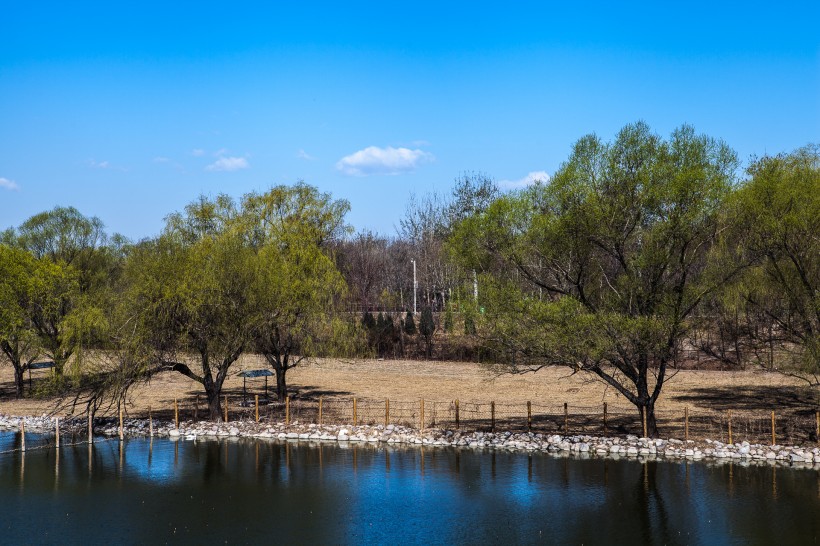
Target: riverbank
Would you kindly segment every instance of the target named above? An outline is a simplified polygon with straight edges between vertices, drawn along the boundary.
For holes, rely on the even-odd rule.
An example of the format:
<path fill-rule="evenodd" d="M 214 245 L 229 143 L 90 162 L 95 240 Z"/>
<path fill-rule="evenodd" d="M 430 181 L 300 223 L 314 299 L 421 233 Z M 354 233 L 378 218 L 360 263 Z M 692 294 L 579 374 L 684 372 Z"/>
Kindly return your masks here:
<path fill-rule="evenodd" d="M 178 430 L 172 422 L 141 419 L 126 419 L 123 423 L 123 437 L 144 437 L 150 435 L 181 441 L 197 441 L 225 438 L 250 438 L 268 440 L 308 442 L 361 443 L 379 445 L 449 447 L 468 449 L 486 449 L 571 455 L 583 457 L 631 458 L 641 460 L 683 460 L 790 466 L 820 469 L 820 447 L 764 445 L 745 442 L 729 444 L 707 439 L 701 442 L 666 439 L 640 438 L 636 436 L 612 437 L 548 434 L 528 432 L 463 432 L 456 430 L 433 429 L 419 430 L 398 425 L 355 426 L 303 424 L 296 422 L 257 423 L 252 421 L 239 421 L 226 423 L 198 422 L 181 422 Z M 19 430 L 23 421 L 27 432 L 54 435 L 56 420 L 46 415 L 25 417 L 0 415 L 0 430 Z M 120 436 L 119 425 L 115 419 L 105 418 L 94 421 L 94 435 L 110 438 Z M 60 434 L 83 437 L 87 432 L 87 424 L 83 419 L 75 418 L 60 421 Z"/>

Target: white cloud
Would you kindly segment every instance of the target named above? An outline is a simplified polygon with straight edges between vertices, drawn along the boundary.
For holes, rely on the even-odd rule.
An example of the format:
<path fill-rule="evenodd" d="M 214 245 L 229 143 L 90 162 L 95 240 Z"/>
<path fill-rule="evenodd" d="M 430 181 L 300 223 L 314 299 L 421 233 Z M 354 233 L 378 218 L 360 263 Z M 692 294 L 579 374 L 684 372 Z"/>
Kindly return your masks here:
<path fill-rule="evenodd" d="M 296 155 L 297 158 L 309 161 L 313 161 L 317 159 L 316 158 L 307 153 L 304 149 L 299 149 Z"/>
<path fill-rule="evenodd" d="M 153 162 L 158 163 L 169 163 L 171 162 L 170 158 L 160 156 L 153 158 Z"/>
<path fill-rule="evenodd" d="M 111 167 L 110 163 L 107 160 L 105 161 L 98 162 L 92 159 L 88 161 L 88 165 L 93 168 L 106 169 Z"/>
<path fill-rule="evenodd" d="M 249 168 L 250 166 L 246 158 L 242 157 L 235 157 L 228 156 L 224 157 L 220 157 L 213 163 L 204 168 L 209 171 L 235 171 Z"/>
<path fill-rule="evenodd" d="M 529 173 L 523 178 L 516 180 L 501 180 L 498 184 L 500 188 L 509 190 L 525 188 L 537 182 L 547 183 L 550 179 L 549 174 L 545 171 L 534 171 Z"/>
<path fill-rule="evenodd" d="M 380 175 L 394 175 L 413 171 L 422 163 L 434 161 L 435 157 L 431 153 L 418 149 L 413 150 L 402 147 L 396 148 L 390 147 L 382 148 L 371 146 L 344 157 L 336 163 L 336 168 L 346 174 L 354 176 Z"/>
<path fill-rule="evenodd" d="M 19 191 L 20 187 L 17 183 L 4 177 L 0 177 L 0 188 L 12 191 Z"/>
<path fill-rule="evenodd" d="M 191 155 L 195 157 L 200 157 L 205 155 L 205 150 L 196 148 L 198 149 L 194 149 L 191 151 Z"/>

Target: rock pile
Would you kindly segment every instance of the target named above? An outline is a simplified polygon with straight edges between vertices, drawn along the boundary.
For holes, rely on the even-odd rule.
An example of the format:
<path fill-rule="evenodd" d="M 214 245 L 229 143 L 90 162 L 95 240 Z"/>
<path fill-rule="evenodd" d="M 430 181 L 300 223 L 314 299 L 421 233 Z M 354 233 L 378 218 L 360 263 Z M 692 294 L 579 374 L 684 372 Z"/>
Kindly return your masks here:
<path fill-rule="evenodd" d="M 703 442 L 642 438 L 636 436 L 618 437 L 597 437 L 581 435 L 553 435 L 529 432 L 469 432 L 435 429 L 420 430 L 396 425 L 343 426 L 290 423 L 259 423 L 244 421 L 225 423 L 199 422 L 182 422 L 177 430 L 172 423 L 153 421 L 154 436 L 191 441 L 230 437 L 254 438 L 283 441 L 334 442 L 357 442 L 392 445 L 414 445 L 538 452 L 586 457 L 597 457 L 649 459 L 731 461 L 744 463 L 773 464 L 820 467 L 820 447 L 808 447 L 750 444 L 746 442 L 727 444 L 707 439 Z M 44 416 L 24 418 L 27 431 L 45 433 L 54 432 L 54 418 Z M 148 436 L 150 427 L 146 419 L 126 419 L 124 423 L 124 435 L 129 436 Z M 119 435 L 117 419 L 108 418 L 95 420 L 94 433 L 110 437 Z M 86 423 L 82 418 L 77 418 L 61 422 L 61 434 L 85 432 Z M 0 414 L 0 429 L 18 429 L 22 418 Z"/>

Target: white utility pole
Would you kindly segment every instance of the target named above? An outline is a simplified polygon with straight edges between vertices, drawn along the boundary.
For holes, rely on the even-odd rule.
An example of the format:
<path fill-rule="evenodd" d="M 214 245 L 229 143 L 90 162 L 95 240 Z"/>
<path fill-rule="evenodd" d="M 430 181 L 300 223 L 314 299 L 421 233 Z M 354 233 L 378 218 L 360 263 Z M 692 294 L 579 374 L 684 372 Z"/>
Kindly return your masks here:
<path fill-rule="evenodd" d="M 413 267 L 413 310 L 414 316 L 417 312 L 417 303 L 416 299 L 417 287 L 418 286 L 416 276 L 416 260 L 411 260 Z"/>
<path fill-rule="evenodd" d="M 475 270 L 473 270 L 473 277 L 474 299 L 477 303 L 478 297 L 478 291 L 477 274 Z"/>

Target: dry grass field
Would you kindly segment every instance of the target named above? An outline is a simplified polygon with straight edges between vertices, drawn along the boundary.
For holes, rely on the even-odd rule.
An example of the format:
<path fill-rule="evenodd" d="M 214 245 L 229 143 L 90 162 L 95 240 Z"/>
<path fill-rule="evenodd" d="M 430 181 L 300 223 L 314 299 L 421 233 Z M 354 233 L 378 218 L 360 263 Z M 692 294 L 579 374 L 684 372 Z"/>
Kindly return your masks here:
<path fill-rule="evenodd" d="M 533 404 L 556 405 L 566 402 L 575 407 L 597 407 L 606 402 L 611 409 L 631 410 L 631 405 L 612 388 L 588 376 L 574 375 L 567 368 L 551 368 L 524 375 L 495 375 L 479 364 L 459 362 L 392 360 L 334 360 L 318 360 L 293 369 L 287 374 L 293 398 L 310 399 L 322 396 L 326 399 L 348 399 L 353 397 L 372 399 L 449 401 L 456 399 L 465 402 L 511 404 L 524 404 L 530 400 Z M 685 406 L 699 413 L 723 412 L 728 409 L 740 411 L 814 411 L 818 404 L 818 394 L 795 379 L 776 374 L 757 371 L 706 371 L 682 370 L 668 380 L 657 408 L 663 412 L 682 412 Z M 174 397 L 186 404 L 203 392 L 200 385 L 178 374 L 168 373 L 133 391 L 126 409 L 129 414 L 145 413 L 149 405 L 156 409 L 172 407 Z M 5 364 L 0 367 L 0 413 L 17 415 L 51 413 L 56 405 L 54 400 L 28 398 L 20 400 L 14 399 L 11 367 Z M 235 397 L 242 395 L 242 378 L 235 375 L 241 370 L 265 368 L 261 357 L 245 356 L 236 366 L 226 384 L 225 394 Z M 253 393 L 261 392 L 265 383 L 262 379 L 248 380 L 248 390 Z M 45 378 L 48 372 L 35 371 L 33 375 L 34 386 Z"/>

